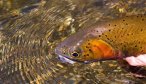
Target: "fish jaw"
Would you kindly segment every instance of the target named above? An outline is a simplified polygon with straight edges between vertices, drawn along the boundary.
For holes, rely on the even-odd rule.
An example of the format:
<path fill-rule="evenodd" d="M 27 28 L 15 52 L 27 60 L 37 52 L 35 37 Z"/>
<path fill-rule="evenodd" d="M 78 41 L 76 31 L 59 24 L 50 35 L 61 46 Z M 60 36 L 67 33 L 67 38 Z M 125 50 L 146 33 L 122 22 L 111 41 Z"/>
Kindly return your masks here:
<path fill-rule="evenodd" d="M 61 55 L 58 55 L 58 59 L 65 63 L 69 63 L 72 64 L 76 63 L 76 62 L 69 59 Z"/>
<path fill-rule="evenodd" d="M 58 56 L 58 59 L 62 61 L 63 63 L 67 63 L 74 64 L 75 62 L 67 58 L 66 56 L 62 55 L 61 56 L 62 52 L 60 51 L 61 49 L 60 48 L 56 48 L 55 51 L 55 52 Z"/>

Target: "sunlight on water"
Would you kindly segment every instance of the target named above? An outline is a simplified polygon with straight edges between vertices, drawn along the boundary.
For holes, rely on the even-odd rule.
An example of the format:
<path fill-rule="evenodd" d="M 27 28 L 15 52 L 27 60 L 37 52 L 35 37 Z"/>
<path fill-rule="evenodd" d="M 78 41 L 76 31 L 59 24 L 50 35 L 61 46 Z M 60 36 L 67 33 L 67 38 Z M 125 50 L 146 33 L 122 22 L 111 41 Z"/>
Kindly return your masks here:
<path fill-rule="evenodd" d="M 81 63 L 73 64 L 68 64 L 64 63 L 57 59 L 57 55 L 55 55 L 54 50 L 57 44 L 67 37 L 73 33 L 75 33 L 78 29 L 87 27 L 91 26 L 99 21 L 103 21 L 128 15 L 139 14 L 145 14 L 146 6 L 144 5 L 146 2 L 145 0 L 129 0 L 127 1 L 111 0 L 56 0 L 48 0 L 42 5 L 37 6 L 35 9 L 25 14 L 21 14 L 15 17 L 10 18 L 6 21 L 4 18 L 5 22 L 0 28 L 0 83 L 9 83 L 13 84 L 18 83 L 16 84 L 23 83 L 37 83 L 64 84 L 72 84 L 77 83 L 86 84 L 90 83 L 95 84 L 106 84 L 111 83 L 118 84 L 116 83 L 125 84 L 129 84 L 142 83 L 146 82 L 146 81 L 142 79 L 136 78 L 126 69 L 122 68 L 120 64 L 116 61 L 99 62 L 88 64 L 79 64 Z"/>

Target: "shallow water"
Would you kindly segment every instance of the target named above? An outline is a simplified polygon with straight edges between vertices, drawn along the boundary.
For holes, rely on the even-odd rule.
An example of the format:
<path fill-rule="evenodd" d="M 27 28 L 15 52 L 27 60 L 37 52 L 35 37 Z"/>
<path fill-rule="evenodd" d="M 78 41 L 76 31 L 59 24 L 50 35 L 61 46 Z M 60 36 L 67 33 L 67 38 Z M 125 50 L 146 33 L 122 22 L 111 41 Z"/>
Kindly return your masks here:
<path fill-rule="evenodd" d="M 89 64 L 84 64 L 78 63 L 73 65 L 73 64 L 62 63 L 61 61 L 57 59 L 57 55 L 55 55 L 54 50 L 57 44 L 70 35 L 78 31 L 78 29 L 92 26 L 98 22 L 103 21 L 109 20 L 115 18 L 121 17 L 126 15 L 145 14 L 146 6 L 145 7 L 146 1 L 144 0 L 129 0 L 127 1 L 111 0 L 56 0 L 50 0 L 45 2 L 45 4 L 38 6 L 38 8 L 29 12 L 25 14 L 21 14 L 16 17 L 11 18 L 4 23 L 0 28 L 0 45 L 1 49 L 0 50 L 0 83 L 23 83 L 47 83 L 54 84 L 58 83 L 65 84 L 72 84 L 76 83 L 87 84 L 91 83 L 96 84 L 110 84 L 108 83 L 117 84 L 133 84 L 138 83 L 142 84 L 146 82 L 146 80 L 144 79 L 137 78 L 132 75 L 128 69 L 122 68 L 120 64 L 116 61 L 111 61 L 97 62 Z"/>

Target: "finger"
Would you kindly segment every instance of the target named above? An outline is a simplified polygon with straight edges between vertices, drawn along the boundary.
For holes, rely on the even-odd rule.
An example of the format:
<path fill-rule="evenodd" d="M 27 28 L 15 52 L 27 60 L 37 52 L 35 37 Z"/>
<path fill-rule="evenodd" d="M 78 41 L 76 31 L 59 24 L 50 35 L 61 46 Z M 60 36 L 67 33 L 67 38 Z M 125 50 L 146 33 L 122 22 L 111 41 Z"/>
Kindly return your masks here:
<path fill-rule="evenodd" d="M 143 66 L 144 65 L 142 61 L 141 60 L 136 58 L 137 57 L 132 56 L 130 57 L 125 58 L 126 61 L 132 66 Z"/>
<path fill-rule="evenodd" d="M 138 60 L 142 63 L 143 66 L 146 66 L 146 54 L 142 54 L 144 55 L 140 55 L 137 57 L 135 58 Z"/>

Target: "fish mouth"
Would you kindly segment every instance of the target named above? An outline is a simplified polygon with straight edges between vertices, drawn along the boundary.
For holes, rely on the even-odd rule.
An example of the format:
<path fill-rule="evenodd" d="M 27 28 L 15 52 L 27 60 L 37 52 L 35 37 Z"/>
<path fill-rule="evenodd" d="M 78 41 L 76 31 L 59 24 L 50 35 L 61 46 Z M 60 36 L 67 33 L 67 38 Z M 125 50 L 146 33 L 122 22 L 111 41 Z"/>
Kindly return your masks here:
<path fill-rule="evenodd" d="M 92 61 L 81 61 L 74 59 L 72 59 L 66 56 L 58 55 L 58 59 L 65 63 L 69 63 L 72 64 L 77 63 L 81 63 L 85 64 L 92 63 Z"/>
<path fill-rule="evenodd" d="M 62 54 L 60 50 L 57 48 L 55 50 L 55 54 L 58 55 L 58 59 L 62 61 L 64 63 L 68 63 L 73 64 L 78 62 L 81 63 L 89 63 L 89 61 L 80 61 L 76 59 L 74 59 Z"/>
<path fill-rule="evenodd" d="M 72 64 L 76 63 L 76 62 L 66 57 L 67 56 L 58 55 L 58 59 L 65 63 L 69 63 Z"/>
<path fill-rule="evenodd" d="M 69 57 L 62 55 L 61 56 L 61 52 L 58 47 L 55 49 L 55 54 L 59 56 L 57 58 L 63 62 L 64 63 L 68 63 L 72 64 L 76 63 L 76 62 L 70 59 L 69 58 Z"/>

